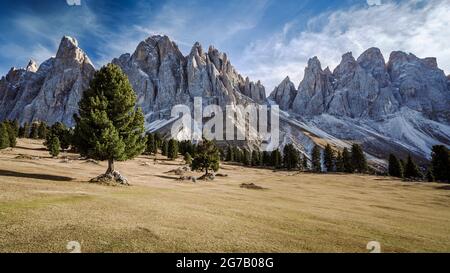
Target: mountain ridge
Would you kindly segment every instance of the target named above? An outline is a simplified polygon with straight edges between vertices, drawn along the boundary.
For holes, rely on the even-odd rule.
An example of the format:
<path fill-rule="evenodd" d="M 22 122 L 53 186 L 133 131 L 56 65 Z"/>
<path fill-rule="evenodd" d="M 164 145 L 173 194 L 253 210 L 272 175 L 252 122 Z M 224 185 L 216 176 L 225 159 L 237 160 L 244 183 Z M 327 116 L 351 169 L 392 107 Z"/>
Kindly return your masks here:
<path fill-rule="evenodd" d="M 446 76 L 438 67 L 436 58 L 419 58 L 414 55 L 398 51 L 392 52 L 387 63 L 379 48 L 369 48 L 356 59 L 351 52 L 344 54 L 340 63 L 332 72 L 328 66 L 324 69 L 316 56 L 309 60 L 304 77 L 297 88 L 288 76 L 266 97 L 265 89 L 259 80 L 254 82 L 238 73 L 231 63 L 227 55 L 211 46 L 205 52 L 199 43 L 195 43 L 187 56 L 183 55 L 176 44 L 164 35 L 153 35 L 139 43 L 133 53 L 126 53 L 112 60 L 128 77 L 137 95 L 137 103 L 144 111 L 147 131 L 160 130 L 172 124 L 170 109 L 177 104 L 186 104 L 192 108 L 194 97 L 202 97 L 204 105 L 215 104 L 219 105 L 278 104 L 282 112 L 280 131 L 282 145 L 293 142 L 302 153 L 309 155 L 314 144 L 332 143 L 338 150 L 355 142 L 361 143 L 375 161 L 381 164 L 390 152 L 405 154 L 410 153 L 417 158 L 425 160 L 429 158 L 430 146 L 439 144 L 450 145 L 450 109 L 450 76 Z M 95 69 L 87 54 L 80 48 L 76 39 L 66 36 L 61 41 L 56 55 L 38 66 L 32 59 L 25 68 L 19 69 L 12 68 L 0 81 L 0 119 L 17 119 L 22 123 L 37 120 L 44 120 L 51 124 L 59 121 L 73 127 L 73 116 L 77 111 L 77 104 L 94 73 Z"/>

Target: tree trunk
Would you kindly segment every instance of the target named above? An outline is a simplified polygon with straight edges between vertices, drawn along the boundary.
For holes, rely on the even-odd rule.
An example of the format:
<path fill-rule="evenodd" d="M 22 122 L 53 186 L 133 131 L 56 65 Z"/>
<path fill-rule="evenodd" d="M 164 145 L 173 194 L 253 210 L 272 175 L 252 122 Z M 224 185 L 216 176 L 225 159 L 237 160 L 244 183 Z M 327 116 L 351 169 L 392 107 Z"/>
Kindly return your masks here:
<path fill-rule="evenodd" d="M 106 173 L 107 174 L 111 174 L 115 171 L 114 164 L 114 159 L 109 159 L 108 162 L 108 169 Z"/>

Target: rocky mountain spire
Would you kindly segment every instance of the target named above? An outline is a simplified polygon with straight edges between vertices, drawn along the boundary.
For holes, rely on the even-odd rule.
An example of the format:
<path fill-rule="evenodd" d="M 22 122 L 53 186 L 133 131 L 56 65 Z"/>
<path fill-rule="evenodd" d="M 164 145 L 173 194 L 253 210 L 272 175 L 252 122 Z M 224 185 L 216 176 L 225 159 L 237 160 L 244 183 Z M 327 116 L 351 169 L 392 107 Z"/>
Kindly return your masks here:
<path fill-rule="evenodd" d="M 270 99 L 274 100 L 279 105 L 280 109 L 284 110 L 286 111 L 290 109 L 297 93 L 294 83 L 292 82 L 288 76 L 273 90 L 273 91 L 270 96 Z"/>
<path fill-rule="evenodd" d="M 38 64 L 32 59 L 31 59 L 28 64 L 25 70 L 29 72 L 37 72 L 38 68 Z"/>
<path fill-rule="evenodd" d="M 95 71 L 95 69 L 88 57 L 78 45 L 78 42 L 73 38 L 66 36 L 62 38 L 55 58 L 51 58 L 46 61 L 38 68 L 34 61 L 30 61 L 25 70 L 19 70 L 16 74 L 21 76 L 12 77 L 12 75 L 1 80 L 0 87 L 0 104 L 3 108 L 0 112 L 0 119 L 17 119 L 21 122 L 30 122 L 36 120 L 44 120 L 51 124 L 58 121 L 63 122 L 68 125 L 73 125 L 73 114 L 77 112 L 78 106 L 78 102 L 83 92 L 88 86 L 89 82 Z"/>
<path fill-rule="evenodd" d="M 358 64 L 368 73 L 372 75 L 378 82 L 380 88 L 387 87 L 390 83 L 390 77 L 387 71 L 385 60 L 379 48 L 370 48 L 362 53 L 357 60 Z"/>
<path fill-rule="evenodd" d="M 149 38 L 139 44 L 136 50 L 132 55 L 126 54 L 112 62 L 118 64 L 127 75 L 138 96 L 138 100 L 145 113 L 149 113 L 149 121 L 170 115 L 171 106 L 181 103 L 190 105 L 195 97 L 202 97 L 205 104 L 217 104 L 221 105 L 236 103 L 240 100 L 247 100 L 262 103 L 266 102 L 265 90 L 260 82 L 254 82 L 245 79 L 235 71 L 226 54 L 210 46 L 205 53 L 200 43 L 196 42 L 187 56 L 183 56 L 176 45 L 166 36 L 157 35 Z"/>
<path fill-rule="evenodd" d="M 327 99 L 333 91 L 332 84 L 332 80 L 330 74 L 322 70 L 320 61 L 316 56 L 308 61 L 308 65 L 305 70 L 304 77 L 298 88 L 298 92 L 293 102 L 292 107 L 293 111 L 301 115 L 309 116 L 313 116 L 324 112 L 327 104 Z"/>

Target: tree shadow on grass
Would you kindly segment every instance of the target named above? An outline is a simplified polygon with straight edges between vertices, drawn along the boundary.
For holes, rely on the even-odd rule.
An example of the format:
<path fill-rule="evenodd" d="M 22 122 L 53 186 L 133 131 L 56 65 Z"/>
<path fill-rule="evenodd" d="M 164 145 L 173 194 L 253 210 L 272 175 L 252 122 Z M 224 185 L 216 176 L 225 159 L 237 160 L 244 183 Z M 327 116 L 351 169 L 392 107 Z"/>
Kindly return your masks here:
<path fill-rule="evenodd" d="M 160 175 L 155 175 L 155 177 L 159 177 L 160 178 L 173 180 L 177 180 L 180 178 L 170 176 Z"/>
<path fill-rule="evenodd" d="M 32 148 L 18 145 L 14 148 L 20 149 L 34 151 L 46 151 L 48 150 L 44 147 L 36 148 Z"/>
<path fill-rule="evenodd" d="M 0 176 L 11 177 L 24 178 L 37 179 L 41 180 L 62 181 L 70 181 L 74 180 L 73 178 L 62 176 L 57 176 L 53 175 L 43 174 L 25 173 L 12 171 L 4 170 L 0 170 Z"/>
<path fill-rule="evenodd" d="M 435 187 L 435 189 L 442 190 L 450 190 L 450 185 L 441 185 L 443 186 L 439 186 Z"/>

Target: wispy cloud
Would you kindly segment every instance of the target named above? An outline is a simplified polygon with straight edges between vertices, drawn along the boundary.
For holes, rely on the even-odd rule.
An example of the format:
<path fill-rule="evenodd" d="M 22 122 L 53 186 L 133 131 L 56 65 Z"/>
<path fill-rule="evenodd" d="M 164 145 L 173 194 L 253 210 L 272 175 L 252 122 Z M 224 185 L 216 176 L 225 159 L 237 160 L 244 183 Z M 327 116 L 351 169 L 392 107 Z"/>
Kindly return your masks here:
<path fill-rule="evenodd" d="M 318 56 L 324 66 L 335 67 L 339 62 L 343 53 L 352 51 L 356 57 L 369 47 L 379 47 L 387 59 L 391 51 L 400 50 L 414 53 L 420 57 L 437 56 L 440 67 L 450 72 L 450 21 L 447 17 L 450 13 L 450 2 L 445 0 L 434 0 L 426 1 L 414 0 L 400 3 L 384 1 L 382 5 L 362 6 L 322 14 L 310 20 L 306 29 L 295 33 L 291 33 L 296 21 L 286 23 L 284 27 L 267 39 L 253 42 L 246 48 L 242 62 L 246 64 L 245 72 L 254 78 L 259 78 L 270 90 L 289 74 L 297 85 L 303 76 L 303 71 L 308 59 L 313 56 Z"/>

